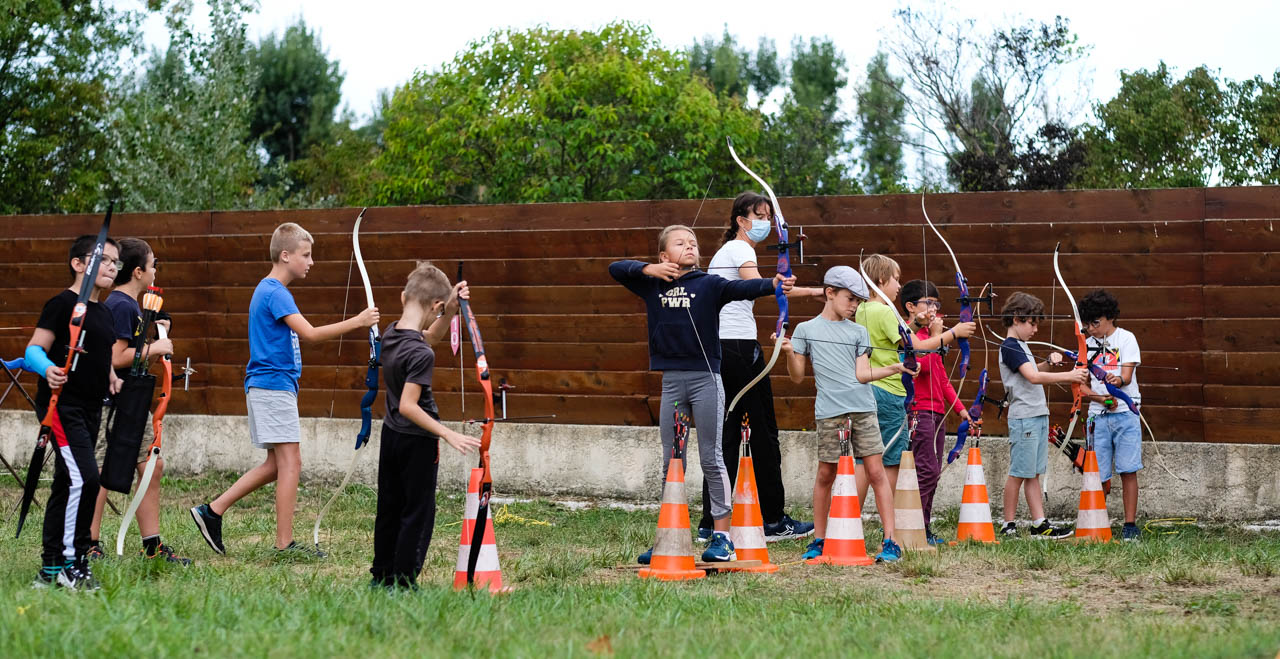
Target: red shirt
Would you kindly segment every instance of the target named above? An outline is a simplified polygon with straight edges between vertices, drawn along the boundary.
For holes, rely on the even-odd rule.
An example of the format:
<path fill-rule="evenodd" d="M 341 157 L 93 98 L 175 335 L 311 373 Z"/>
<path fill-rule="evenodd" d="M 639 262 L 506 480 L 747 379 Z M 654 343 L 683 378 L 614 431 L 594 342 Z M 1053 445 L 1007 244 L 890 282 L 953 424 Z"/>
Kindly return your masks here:
<path fill-rule="evenodd" d="M 918 356 L 920 371 L 915 378 L 915 393 L 914 410 L 919 411 L 923 410 L 943 414 L 945 406 L 950 405 L 957 414 L 964 408 L 951 384 L 941 355 L 934 353 Z M 927 327 L 916 331 L 916 338 L 921 340 L 931 338 Z"/>

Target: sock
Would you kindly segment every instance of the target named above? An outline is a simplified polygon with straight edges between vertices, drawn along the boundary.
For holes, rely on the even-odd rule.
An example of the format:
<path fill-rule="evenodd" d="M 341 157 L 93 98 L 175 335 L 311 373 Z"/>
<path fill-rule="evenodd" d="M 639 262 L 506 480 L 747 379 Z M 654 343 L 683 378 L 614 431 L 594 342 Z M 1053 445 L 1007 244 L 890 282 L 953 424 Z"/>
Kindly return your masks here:
<path fill-rule="evenodd" d="M 1032 523 L 1033 527 L 1037 527 L 1039 526 L 1047 520 L 1043 517 L 1035 519 Z"/>
<path fill-rule="evenodd" d="M 45 565 L 40 569 L 44 575 L 52 579 L 58 575 L 62 571 L 63 567 L 62 565 Z"/>
<path fill-rule="evenodd" d="M 220 520 L 223 516 L 213 511 L 211 504 L 206 504 L 205 508 L 208 513 L 212 518 Z"/>
<path fill-rule="evenodd" d="M 142 546 L 147 556 L 154 556 L 158 550 L 161 543 L 160 536 L 158 534 L 142 538 Z"/>
<path fill-rule="evenodd" d="M 1136 527 L 1136 522 L 1125 522 L 1123 527 Z"/>

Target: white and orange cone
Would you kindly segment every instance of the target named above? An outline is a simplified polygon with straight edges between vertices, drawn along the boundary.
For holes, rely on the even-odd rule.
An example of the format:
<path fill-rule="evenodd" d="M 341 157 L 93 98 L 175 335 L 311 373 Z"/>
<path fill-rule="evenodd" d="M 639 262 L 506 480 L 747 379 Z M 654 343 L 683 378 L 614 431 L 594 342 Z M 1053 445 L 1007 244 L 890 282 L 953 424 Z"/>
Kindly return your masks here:
<path fill-rule="evenodd" d="M 655 578 L 661 580 L 688 580 L 704 578 L 707 572 L 695 568 L 693 553 L 683 462 L 684 434 L 681 430 L 682 416 L 677 412 L 677 431 L 671 458 L 668 465 L 654 546 L 649 566 L 638 571 L 639 578 Z"/>
<path fill-rule="evenodd" d="M 1112 535 L 1105 497 L 1102 491 L 1099 469 L 1095 452 L 1090 448 L 1085 452 L 1082 488 L 1080 496 L 1075 535 L 1075 539 L 1103 542 L 1109 542 Z"/>
<path fill-rule="evenodd" d="M 752 458 L 750 454 L 749 436 L 750 432 L 746 416 L 744 413 L 742 451 L 738 466 L 731 521 L 730 537 L 735 549 L 737 559 L 741 561 L 761 561 L 759 566 L 744 568 L 726 568 L 726 571 L 741 571 L 761 573 L 774 573 L 780 568 L 771 562 L 766 545 L 762 515 L 760 508 Z"/>
<path fill-rule="evenodd" d="M 936 551 L 936 547 L 928 544 L 919 489 L 917 472 L 913 453 L 905 449 L 901 455 L 897 482 L 894 494 L 894 514 L 895 540 L 904 550 L 919 551 Z"/>
<path fill-rule="evenodd" d="M 957 542 L 966 541 L 974 541 L 986 543 L 997 543 L 995 538 L 989 498 L 979 446 L 969 447 L 965 480 L 957 530 Z"/>
<path fill-rule="evenodd" d="M 473 468 L 470 475 L 464 507 L 464 517 L 455 574 L 454 590 L 467 589 L 467 568 L 479 505 L 479 497 L 480 483 L 483 476 L 483 469 Z M 487 588 L 491 593 L 504 592 L 495 539 L 492 514 L 487 517 L 482 539 L 482 545 L 478 558 L 474 578 L 474 584 L 477 589 Z"/>
<path fill-rule="evenodd" d="M 875 562 L 867 555 L 856 482 L 854 458 L 846 453 L 840 456 L 837 465 L 837 473 L 832 488 L 832 497 L 822 555 L 805 561 L 809 564 L 858 565 L 869 565 Z"/>

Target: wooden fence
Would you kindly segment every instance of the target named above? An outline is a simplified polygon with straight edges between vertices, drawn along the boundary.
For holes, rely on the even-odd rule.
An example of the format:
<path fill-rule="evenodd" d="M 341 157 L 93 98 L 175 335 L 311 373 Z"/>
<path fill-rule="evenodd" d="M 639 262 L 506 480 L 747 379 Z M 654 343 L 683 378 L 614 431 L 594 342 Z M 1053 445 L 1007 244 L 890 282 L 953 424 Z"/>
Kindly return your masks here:
<path fill-rule="evenodd" d="M 1138 335 L 1146 367 L 1140 370 L 1145 413 L 1160 440 L 1280 444 L 1280 286 L 1279 187 L 1131 191 L 1020 192 L 930 195 L 929 214 L 954 248 L 975 292 L 988 281 L 1002 297 L 1020 289 L 1038 296 L 1058 314 L 1069 314 L 1069 305 L 1053 279 L 1051 251 L 1061 241 L 1063 274 L 1077 296 L 1104 286 L 1122 302 L 1121 324 Z M 516 385 L 509 398 L 510 415 L 557 414 L 556 423 L 653 425 L 658 409 L 660 374 L 647 371 L 645 319 L 641 302 L 609 278 L 606 265 L 619 258 L 654 259 L 659 227 L 693 221 L 700 202 L 695 200 L 527 205 L 370 208 L 362 225 L 361 243 L 385 325 L 399 315 L 398 293 L 415 259 L 430 259 L 452 276 L 463 259 L 494 376 Z M 166 309 L 176 316 L 173 331 L 179 361 L 189 356 L 198 372 L 189 391 L 176 394 L 171 408 L 175 413 L 244 414 L 242 379 L 247 356 L 246 319 L 252 288 L 269 270 L 268 243 L 273 227 L 296 220 L 316 236 L 315 264 L 307 278 L 292 285 L 299 307 L 314 325 L 356 313 L 364 303 L 358 272 L 350 267 L 352 225 L 359 209 L 297 211 L 124 214 L 114 219 L 112 235 L 145 237 L 157 253 Z M 826 267 L 856 263 L 859 251 L 888 253 L 900 262 L 906 280 L 927 275 L 942 288 L 944 312 L 955 313 L 952 263 L 941 243 L 923 225 L 918 195 L 788 198 L 781 202 L 789 222 L 806 233 L 806 267 L 795 268 L 801 285 L 817 285 Z M 66 260 L 69 238 L 97 230 L 99 216 L 0 217 L 1 327 L 33 326 L 44 301 L 69 281 Z M 362 332 L 337 341 L 304 345 L 301 409 L 304 416 L 358 416 L 367 349 Z M 461 419 L 465 389 L 465 416 L 478 416 L 481 406 L 468 353 L 464 375 L 446 343 L 437 347 L 436 395 L 444 418 Z M 791 384 L 780 361 L 772 376 L 779 422 L 783 428 L 812 427 L 813 383 Z M 696 225 L 705 261 L 714 253 L 727 222 L 730 200 L 707 200 Z M 31 330 L 11 329 L 0 334 L 0 356 L 21 355 Z M 1070 319 L 1042 324 L 1038 338 L 1072 346 Z M 778 310 L 770 297 L 756 303 L 762 342 L 772 330 Z M 972 398 L 984 344 L 976 342 L 963 398 Z M 817 300 L 792 303 L 793 324 L 820 312 Z M 1064 417 L 1070 394 L 1050 388 L 1053 418 Z M 987 434 L 1002 434 L 1004 426 L 989 409 Z M 1002 392 L 992 349 L 992 392 Z M 11 395 L 4 407 L 19 408 L 24 404 Z"/>

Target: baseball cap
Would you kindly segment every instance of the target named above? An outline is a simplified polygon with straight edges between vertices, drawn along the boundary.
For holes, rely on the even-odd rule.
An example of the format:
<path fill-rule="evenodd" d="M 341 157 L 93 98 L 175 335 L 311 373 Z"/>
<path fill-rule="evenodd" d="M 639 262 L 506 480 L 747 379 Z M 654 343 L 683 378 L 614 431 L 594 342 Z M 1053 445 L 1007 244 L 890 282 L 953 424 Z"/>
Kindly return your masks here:
<path fill-rule="evenodd" d="M 865 300 L 869 299 L 869 292 L 864 280 L 860 274 L 850 266 L 841 265 L 830 268 L 826 273 L 823 280 L 823 285 L 847 289 L 856 297 Z"/>

